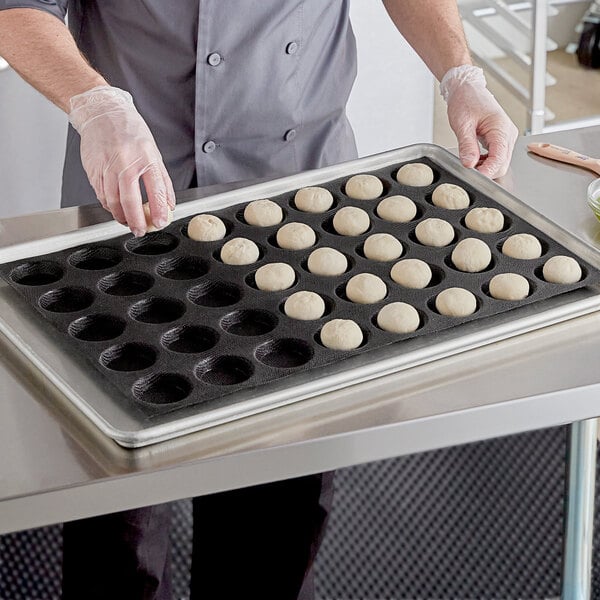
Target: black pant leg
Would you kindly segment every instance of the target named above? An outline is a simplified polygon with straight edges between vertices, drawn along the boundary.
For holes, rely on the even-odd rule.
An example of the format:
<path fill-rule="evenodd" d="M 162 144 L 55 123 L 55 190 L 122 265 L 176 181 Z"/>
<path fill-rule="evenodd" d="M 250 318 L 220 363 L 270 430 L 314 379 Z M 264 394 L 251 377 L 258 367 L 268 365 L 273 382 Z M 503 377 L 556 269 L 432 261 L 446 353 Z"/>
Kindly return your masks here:
<path fill-rule="evenodd" d="M 194 529 L 191 594 L 191 600 L 220 600 L 224 598 L 259 598 L 263 600 L 296 600 L 302 587 L 302 599 L 307 600 L 312 596 L 311 568 L 324 534 L 333 495 L 333 472 L 329 472 L 196 498 L 193 502 L 194 514 Z"/>
<path fill-rule="evenodd" d="M 162 504 L 65 523 L 63 527 L 63 600 L 171 600 L 170 556 L 169 537 L 171 513 L 169 504 Z"/>

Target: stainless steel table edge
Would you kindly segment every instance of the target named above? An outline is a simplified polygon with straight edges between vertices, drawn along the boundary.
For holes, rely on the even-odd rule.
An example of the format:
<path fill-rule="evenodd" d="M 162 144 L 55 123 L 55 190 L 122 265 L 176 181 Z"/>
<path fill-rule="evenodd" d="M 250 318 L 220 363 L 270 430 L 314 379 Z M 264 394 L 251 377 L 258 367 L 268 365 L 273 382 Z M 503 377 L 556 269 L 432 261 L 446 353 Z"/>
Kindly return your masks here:
<path fill-rule="evenodd" d="M 5 499 L 0 503 L 0 534 L 74 519 L 147 505 L 150 494 L 154 504 L 193 496 L 239 488 L 421 452 L 527 431 L 534 422 L 536 429 L 588 418 L 597 413 L 597 398 L 600 391 L 600 383 L 587 386 L 517 399 L 494 405 L 463 409 L 449 414 L 429 416 L 398 423 L 333 435 L 306 442 L 302 442 L 184 462 L 174 467 L 157 469 L 124 477 L 116 476 L 99 479 L 94 482 Z"/>
<path fill-rule="evenodd" d="M 18 315 L 19 308 L 11 305 L 10 288 L 4 283 L 0 288 L 0 330 L 66 397 L 107 435 L 125 447 L 136 448 L 268 410 L 399 371 L 598 310 L 600 306 L 600 296 L 597 292 L 588 297 L 545 309 L 497 326 L 492 325 L 480 331 L 470 332 L 468 328 L 457 328 L 456 337 L 411 351 L 394 353 L 393 345 L 382 351 L 365 354 L 365 363 L 351 369 L 336 367 L 339 371 L 316 378 L 295 378 L 290 386 L 275 391 L 267 384 L 257 396 L 255 391 L 239 392 L 240 401 L 231 406 L 179 417 L 166 416 L 166 422 L 139 422 L 129 414 L 111 406 L 111 399 L 100 381 L 87 381 L 86 371 L 66 353 L 57 352 L 51 341 L 45 345 L 43 331 L 37 328 L 37 320 L 28 320 L 24 314 Z M 428 157 L 508 208 L 594 265 L 600 264 L 599 254 L 477 172 L 464 169 L 456 157 L 440 147 L 427 144 L 419 144 L 346 163 L 243 188 L 177 207 L 174 217 L 176 219 L 260 198 L 276 195 L 308 185 L 314 185 L 358 172 L 378 169 L 424 156 Z M 0 263 L 108 238 L 123 233 L 123 227 L 114 221 L 34 242 L 14 245 L 0 250 Z"/>

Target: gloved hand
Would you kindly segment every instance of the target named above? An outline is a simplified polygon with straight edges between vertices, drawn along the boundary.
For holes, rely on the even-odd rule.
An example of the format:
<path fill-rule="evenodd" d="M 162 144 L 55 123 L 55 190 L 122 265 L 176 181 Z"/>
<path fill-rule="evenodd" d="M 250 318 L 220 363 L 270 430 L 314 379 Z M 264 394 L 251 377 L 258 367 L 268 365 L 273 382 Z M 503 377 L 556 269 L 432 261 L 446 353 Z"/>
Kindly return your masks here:
<path fill-rule="evenodd" d="M 130 94 L 118 88 L 107 86 L 98 86 L 71 98 L 69 120 L 81 137 L 81 157 L 83 166 L 100 203 L 119 223 L 128 225 L 136 237 L 144 235 L 148 227 L 142 206 L 142 198 L 139 179 L 142 178 L 147 194 L 152 222 L 157 229 L 167 225 L 168 209 L 175 208 L 175 197 L 173 186 L 153 137 L 146 123 L 136 109 Z"/>
<path fill-rule="evenodd" d="M 458 139 L 460 160 L 465 167 L 470 168 L 476 167 L 481 173 L 491 178 L 496 178 L 506 174 L 518 134 L 517 128 L 487 88 L 482 69 L 471 65 L 464 65 L 450 69 L 444 76 L 440 84 L 440 91 L 446 102 L 449 122 Z M 478 140 L 489 150 L 487 155 L 480 164 L 480 152 Z"/>

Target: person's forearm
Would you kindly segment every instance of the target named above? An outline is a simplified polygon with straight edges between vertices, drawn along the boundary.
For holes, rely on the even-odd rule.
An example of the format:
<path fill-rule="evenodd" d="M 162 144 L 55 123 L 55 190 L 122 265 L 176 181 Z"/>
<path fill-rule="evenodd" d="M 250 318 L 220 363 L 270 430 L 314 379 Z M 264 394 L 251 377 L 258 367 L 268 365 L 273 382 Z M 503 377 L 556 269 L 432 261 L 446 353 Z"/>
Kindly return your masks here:
<path fill-rule="evenodd" d="M 384 4 L 392 20 L 400 32 L 419 55 L 435 76 L 439 81 L 450 68 L 466 64 L 472 64 L 457 6 L 456 0 L 384 0 Z"/>
<path fill-rule="evenodd" d="M 90 66 L 79 51 L 67 27 L 54 16 L 35 9 L 15 9 L 0 11 L 0 53 L 17 72 L 29 83 L 65 112 L 70 112 L 69 99 L 96 86 L 107 85 L 105 79 Z"/>

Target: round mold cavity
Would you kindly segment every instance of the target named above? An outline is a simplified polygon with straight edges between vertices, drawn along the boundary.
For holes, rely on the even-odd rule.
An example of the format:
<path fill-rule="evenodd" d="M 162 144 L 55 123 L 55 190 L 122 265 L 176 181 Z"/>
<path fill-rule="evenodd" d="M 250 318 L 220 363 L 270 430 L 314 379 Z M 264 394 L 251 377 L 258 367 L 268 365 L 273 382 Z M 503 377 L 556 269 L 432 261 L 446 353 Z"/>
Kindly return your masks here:
<path fill-rule="evenodd" d="M 125 245 L 127 250 L 137 255 L 151 256 L 165 254 L 175 249 L 179 245 L 179 240 L 173 235 L 163 231 L 160 231 L 147 234 L 139 238 L 132 238 L 127 241 Z"/>
<path fill-rule="evenodd" d="M 162 277 L 175 280 L 188 280 L 200 278 L 208 272 L 209 268 L 208 264 L 200 258 L 195 256 L 183 256 L 179 257 L 166 259 L 160 262 L 155 271 Z"/>
<path fill-rule="evenodd" d="M 445 256 L 444 260 L 444 264 L 450 269 L 462 275 L 470 276 L 491 271 L 496 267 L 496 258 L 493 253 L 489 264 L 485 269 L 475 272 L 463 271 L 457 268 L 454 264 L 451 257 L 451 253 Z"/>
<path fill-rule="evenodd" d="M 102 270 L 114 267 L 121 262 L 122 257 L 120 252 L 113 248 L 101 246 L 96 246 L 79 250 L 75 252 L 68 257 L 68 262 L 73 266 L 79 269 L 86 270 Z"/>
<path fill-rule="evenodd" d="M 225 227 L 226 231 L 224 238 L 210 242 L 196 242 L 201 244 L 221 243 L 230 235 L 233 230 L 233 226 L 232 222 L 224 218 L 220 215 L 215 215 L 222 221 Z M 189 239 L 188 230 L 188 225 L 191 217 L 186 224 L 181 227 L 180 231 L 183 236 Z"/>
<path fill-rule="evenodd" d="M 195 370 L 196 377 L 205 383 L 217 386 L 226 386 L 239 384 L 244 382 L 251 378 L 254 372 L 254 368 L 252 364 L 244 358 L 236 356 L 219 356 L 208 358 L 199 363 Z"/>
<path fill-rule="evenodd" d="M 188 379 L 178 374 L 172 373 L 158 373 L 142 378 L 135 382 L 132 388 L 132 392 L 135 398 L 140 401 L 151 404 L 162 405 L 177 403 L 189 396 L 192 390 L 192 384 Z"/>
<path fill-rule="evenodd" d="M 89 307 L 94 302 L 94 294 L 86 288 L 78 287 L 64 287 L 49 291 L 41 296 L 39 300 L 39 305 L 45 310 L 50 312 L 61 313 L 76 312 Z"/>
<path fill-rule="evenodd" d="M 270 367 L 281 368 L 296 368 L 304 365 L 312 359 L 314 352 L 312 346 L 305 341 L 300 339 L 288 338 L 282 339 L 272 340 L 261 345 L 255 350 L 255 356 L 258 361 Z"/>
<path fill-rule="evenodd" d="M 126 322 L 121 318 L 108 314 L 93 314 L 75 320 L 69 325 L 68 332 L 74 338 L 85 341 L 105 341 L 113 339 L 122 334 L 126 326 Z"/>
<path fill-rule="evenodd" d="M 225 315 L 221 320 L 220 324 L 223 329 L 231 334 L 241 336 L 259 336 L 270 332 L 278 325 L 278 318 L 272 313 L 264 310 L 256 309 L 243 309 Z"/>
<path fill-rule="evenodd" d="M 208 350 L 214 347 L 219 341 L 219 336 L 217 332 L 208 327 L 189 325 L 185 325 L 168 330 L 161 338 L 162 343 L 168 350 L 179 353 L 200 353 Z"/>
<path fill-rule="evenodd" d="M 100 357 L 101 364 L 108 369 L 116 371 L 128 372 L 146 369 L 154 364 L 157 358 L 157 353 L 155 349 L 146 344 L 134 342 L 130 342 L 113 346 L 103 351 Z"/>
<path fill-rule="evenodd" d="M 241 288 L 234 284 L 222 281 L 207 281 L 190 289 L 188 293 L 188 297 L 190 301 L 197 305 L 207 307 L 221 307 L 230 306 L 240 301 L 243 296 Z"/>
<path fill-rule="evenodd" d="M 51 284 L 60 280 L 64 273 L 62 267 L 56 263 L 51 261 L 41 261 L 37 262 L 30 262 L 24 263 L 16 267 L 11 271 L 10 276 L 11 280 L 18 284 L 26 286 L 41 286 Z"/>
<path fill-rule="evenodd" d="M 158 324 L 171 322 L 176 320 L 182 316 L 185 312 L 185 305 L 180 301 L 168 298 L 154 297 L 142 300 L 132 305 L 129 310 L 129 314 L 134 320 L 150 324 Z"/>
<path fill-rule="evenodd" d="M 119 296 L 127 296 L 136 295 L 147 291 L 153 286 L 154 282 L 153 277 L 146 273 L 139 271 L 125 271 L 111 274 L 101 279 L 98 283 L 98 288 L 103 292 L 110 295 Z"/>

